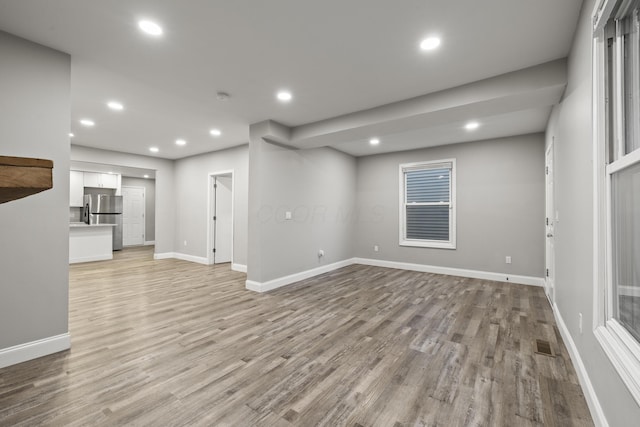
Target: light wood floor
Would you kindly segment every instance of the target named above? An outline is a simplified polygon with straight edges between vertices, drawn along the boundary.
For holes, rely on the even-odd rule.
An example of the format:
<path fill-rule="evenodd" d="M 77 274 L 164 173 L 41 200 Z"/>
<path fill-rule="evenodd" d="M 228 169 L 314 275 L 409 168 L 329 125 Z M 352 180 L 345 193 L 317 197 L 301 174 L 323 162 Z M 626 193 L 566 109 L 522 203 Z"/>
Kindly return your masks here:
<path fill-rule="evenodd" d="M 70 311 L 71 350 L 0 370 L 0 426 L 12 425 L 287 426 L 548 426 L 593 425 L 575 373 L 558 332 L 548 303 L 541 288 L 365 266 L 352 266 L 263 295 L 244 290 L 245 275 L 230 271 L 228 265 L 210 267 L 177 260 L 153 260 L 150 248 L 123 250 L 113 261 L 71 266 Z M 550 340 L 557 357 L 553 358 L 533 353 L 535 338 Z"/>

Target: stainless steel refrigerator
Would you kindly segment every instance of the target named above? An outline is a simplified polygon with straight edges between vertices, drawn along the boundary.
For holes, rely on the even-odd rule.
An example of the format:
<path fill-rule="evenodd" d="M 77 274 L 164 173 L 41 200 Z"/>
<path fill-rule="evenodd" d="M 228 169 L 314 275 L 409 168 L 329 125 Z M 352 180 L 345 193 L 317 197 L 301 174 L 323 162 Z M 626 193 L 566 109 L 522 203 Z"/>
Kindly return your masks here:
<path fill-rule="evenodd" d="M 113 251 L 121 250 L 123 246 L 122 196 L 115 196 L 103 194 L 96 194 L 92 195 L 84 195 L 84 201 L 83 218 L 85 223 L 90 224 L 116 224 L 113 228 Z"/>

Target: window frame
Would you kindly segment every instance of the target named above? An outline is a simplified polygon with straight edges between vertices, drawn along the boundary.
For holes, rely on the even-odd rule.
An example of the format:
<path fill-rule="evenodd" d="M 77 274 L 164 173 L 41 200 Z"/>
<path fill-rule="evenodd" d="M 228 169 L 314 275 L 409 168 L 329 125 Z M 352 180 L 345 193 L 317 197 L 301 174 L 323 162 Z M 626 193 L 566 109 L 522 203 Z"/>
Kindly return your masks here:
<path fill-rule="evenodd" d="M 608 21 L 613 15 L 619 0 L 602 0 L 596 3 L 592 16 L 593 27 L 592 48 L 593 101 L 593 147 L 594 165 L 593 174 L 594 196 L 594 250 L 593 254 L 594 302 L 593 331 L 597 340 L 637 403 L 640 404 L 640 344 L 623 325 L 614 318 L 613 244 L 612 215 L 612 186 L 613 176 L 627 168 L 640 163 L 640 149 L 624 154 L 625 141 L 620 139 L 620 135 L 625 135 L 624 108 L 622 102 L 624 71 L 622 60 L 624 53 L 619 39 L 621 35 L 616 31 L 615 37 L 617 41 L 613 50 L 613 66 L 609 68 L 608 39 L 605 33 Z M 613 128 L 613 145 L 614 161 L 610 160 L 611 130 Z M 613 79 L 613 84 L 608 87 L 609 79 Z M 615 93 L 608 93 L 608 88 L 612 89 Z M 613 70 L 613 75 L 609 75 L 609 70 Z M 621 4 L 627 0 L 620 0 Z"/>
<path fill-rule="evenodd" d="M 456 158 L 445 159 L 399 164 L 399 246 L 430 248 L 455 250 L 457 245 L 456 234 L 457 212 L 456 193 Z M 405 171 L 410 170 L 435 169 L 439 165 L 444 165 L 451 164 L 451 172 L 449 188 L 450 197 L 449 202 L 450 215 L 449 216 L 449 241 L 431 240 L 407 239 L 406 236 L 406 178 Z"/>

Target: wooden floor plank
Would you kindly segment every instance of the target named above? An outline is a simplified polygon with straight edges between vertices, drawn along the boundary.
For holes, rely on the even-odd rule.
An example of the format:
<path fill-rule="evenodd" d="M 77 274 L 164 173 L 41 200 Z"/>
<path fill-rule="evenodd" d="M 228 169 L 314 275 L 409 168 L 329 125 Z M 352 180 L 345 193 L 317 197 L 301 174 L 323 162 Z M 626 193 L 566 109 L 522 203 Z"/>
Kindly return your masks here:
<path fill-rule="evenodd" d="M 593 424 L 575 372 L 542 289 L 482 280 L 356 265 L 349 266 L 263 295 L 245 290 L 246 275 L 229 270 L 229 265 L 207 266 L 176 260 L 153 260 L 152 247 L 119 251 L 112 261 L 70 266 L 70 315 L 71 350 L 0 370 L 0 425 L 101 425 L 340 426 L 459 426 L 563 425 L 589 426 Z M 556 354 L 554 358 L 533 353 L 535 338 L 549 341 Z"/>

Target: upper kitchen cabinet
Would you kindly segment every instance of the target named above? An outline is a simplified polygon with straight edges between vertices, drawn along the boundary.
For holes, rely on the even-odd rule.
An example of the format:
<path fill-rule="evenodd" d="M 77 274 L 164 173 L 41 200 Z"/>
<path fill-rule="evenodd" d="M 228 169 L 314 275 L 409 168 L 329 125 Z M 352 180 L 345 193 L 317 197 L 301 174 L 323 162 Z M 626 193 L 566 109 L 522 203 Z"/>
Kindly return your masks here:
<path fill-rule="evenodd" d="M 95 188 L 101 187 L 101 175 L 103 174 L 98 173 L 88 172 L 84 172 L 84 182 L 83 186 L 86 187 L 97 187 Z"/>
<path fill-rule="evenodd" d="M 70 207 L 83 207 L 84 185 L 84 172 L 71 170 L 70 173 Z"/>
<path fill-rule="evenodd" d="M 84 172 L 84 187 L 104 188 L 117 189 L 118 187 L 118 176 L 115 174 L 109 174 L 90 172 Z"/>
<path fill-rule="evenodd" d="M 104 173 L 79 171 L 71 170 L 70 173 L 70 207 L 83 207 L 84 199 L 85 187 L 109 189 L 115 189 L 115 195 L 121 195 L 121 175 Z M 113 194 L 111 191 L 107 193 Z"/>
<path fill-rule="evenodd" d="M 107 188 L 117 189 L 118 187 L 118 175 L 114 174 L 101 174 L 101 177 L 102 187 Z"/>

